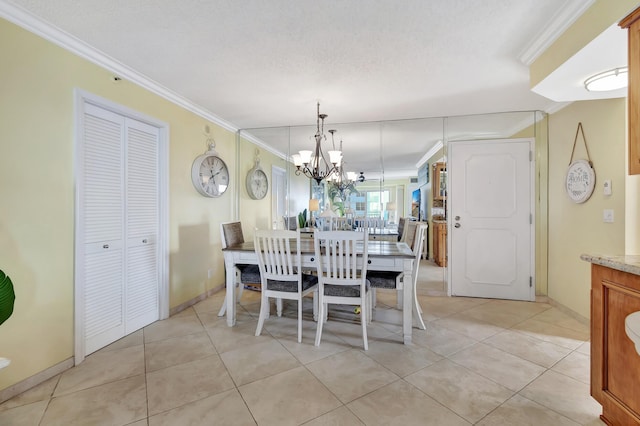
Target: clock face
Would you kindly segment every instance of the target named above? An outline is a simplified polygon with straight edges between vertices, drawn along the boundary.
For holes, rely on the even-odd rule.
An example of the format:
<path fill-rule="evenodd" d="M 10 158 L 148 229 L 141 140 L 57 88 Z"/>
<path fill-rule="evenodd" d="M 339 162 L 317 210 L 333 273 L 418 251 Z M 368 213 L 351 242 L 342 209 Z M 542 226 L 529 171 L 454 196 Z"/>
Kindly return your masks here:
<path fill-rule="evenodd" d="M 248 174 L 246 183 L 247 191 L 250 197 L 254 199 L 262 199 L 266 196 L 268 189 L 268 180 L 266 174 L 261 169 L 257 169 L 253 168 Z"/>
<path fill-rule="evenodd" d="M 204 154 L 196 158 L 192 167 L 192 180 L 195 187 L 202 195 L 210 197 L 219 197 L 227 190 L 229 183 L 229 174 L 227 166 L 222 159 L 214 155 Z"/>
<path fill-rule="evenodd" d="M 566 179 L 566 189 L 567 193 L 572 200 L 577 203 L 582 203 L 588 200 L 592 194 L 595 186 L 595 172 L 588 162 L 584 160 L 578 160 L 573 162 L 572 162 L 568 169 Z"/>

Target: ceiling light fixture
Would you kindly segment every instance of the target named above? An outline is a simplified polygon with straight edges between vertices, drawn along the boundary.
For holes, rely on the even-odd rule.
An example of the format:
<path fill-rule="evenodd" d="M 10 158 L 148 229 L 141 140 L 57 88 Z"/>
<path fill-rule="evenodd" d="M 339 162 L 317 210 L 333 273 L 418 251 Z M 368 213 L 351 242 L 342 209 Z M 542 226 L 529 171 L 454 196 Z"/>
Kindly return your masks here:
<path fill-rule="evenodd" d="M 588 78 L 584 83 L 586 89 L 593 92 L 598 91 L 611 91 L 627 87 L 628 83 L 628 67 L 621 67 L 599 73 Z"/>
<path fill-rule="evenodd" d="M 342 157 L 336 172 L 330 179 L 332 184 L 338 191 L 341 199 L 344 201 L 350 192 L 355 191 L 355 183 L 357 176 L 355 172 L 346 172 L 344 168 L 345 164 L 344 158 Z M 337 130 L 328 130 L 331 134 L 332 144 L 335 148 L 334 135 Z M 342 139 L 340 142 L 340 151 L 342 154 Z"/>
<path fill-rule="evenodd" d="M 319 184 L 322 180 L 330 177 L 333 173 L 337 173 L 341 161 L 342 153 L 336 150 L 328 151 L 329 161 L 326 158 L 321 146 L 321 143 L 327 138 L 324 134 L 324 119 L 328 116 L 325 114 L 320 114 L 319 109 L 319 102 L 317 105 L 317 130 L 313 137 L 315 141 L 315 151 L 306 150 L 302 150 L 297 154 L 291 156 L 297 168 L 296 175 L 300 175 L 300 173 L 304 173 L 306 177 L 313 178 Z"/>

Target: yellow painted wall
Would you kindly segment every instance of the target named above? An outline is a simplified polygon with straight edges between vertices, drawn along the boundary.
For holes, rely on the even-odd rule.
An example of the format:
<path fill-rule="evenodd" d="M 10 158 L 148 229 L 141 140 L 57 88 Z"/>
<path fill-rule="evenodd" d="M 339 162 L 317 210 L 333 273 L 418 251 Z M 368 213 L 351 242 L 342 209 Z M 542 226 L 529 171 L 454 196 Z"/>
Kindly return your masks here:
<path fill-rule="evenodd" d="M 241 140 L 239 152 L 239 166 L 240 174 L 238 180 L 240 182 L 239 195 L 239 218 L 242 223 L 244 235 L 246 241 L 253 239 L 254 229 L 272 229 L 272 221 L 278 218 L 272 218 L 272 212 L 271 193 L 273 180 L 272 177 L 272 166 L 276 166 L 282 168 L 286 168 L 285 160 L 263 149 L 258 148 L 250 142 L 245 140 Z M 246 176 L 249 170 L 254 167 L 257 148 L 259 151 L 260 165 L 268 177 L 269 187 L 268 195 L 261 200 L 255 200 L 250 198 L 246 189 Z"/>
<path fill-rule="evenodd" d="M 590 316 L 590 264 L 579 259 L 582 253 L 622 254 L 625 250 L 625 182 L 626 178 L 625 157 L 625 110 L 626 98 L 605 100 L 576 102 L 549 117 L 549 216 L 548 295 L 554 300 L 587 318 Z M 596 175 L 596 186 L 592 197 L 583 204 L 574 204 L 566 194 L 564 184 L 578 122 L 582 122 Z M 584 144 L 579 136 L 574 159 L 586 159 Z M 613 196 L 603 196 L 602 183 L 606 178 L 612 180 Z M 615 223 L 603 223 L 603 209 L 614 209 Z"/>
<path fill-rule="evenodd" d="M 240 163 L 242 182 L 232 181 L 229 189 L 221 198 L 211 199 L 200 196 L 191 185 L 190 171 L 193 159 L 207 149 L 203 128 L 209 123 L 220 155 L 226 161 L 232 177 L 236 175 L 236 135 L 125 80 L 114 84 L 111 73 L 4 20 L 0 19 L 0 229 L 0 266 L 14 281 L 17 299 L 13 316 L 0 327 L 0 355 L 12 360 L 11 366 L 0 371 L 0 391 L 73 356 L 74 240 L 74 89 L 79 88 L 168 123 L 170 128 L 169 175 L 170 306 L 175 307 L 223 283 L 224 277 L 219 228 L 219 222 L 233 220 L 235 191 L 245 198 L 244 177 L 252 164 L 252 148 L 246 148 Z M 259 202 L 261 208 L 250 209 L 255 224 L 269 221 L 270 201 Z M 274 160 L 272 155 L 262 153 L 265 165 Z M 209 268 L 214 274 L 208 279 Z"/>

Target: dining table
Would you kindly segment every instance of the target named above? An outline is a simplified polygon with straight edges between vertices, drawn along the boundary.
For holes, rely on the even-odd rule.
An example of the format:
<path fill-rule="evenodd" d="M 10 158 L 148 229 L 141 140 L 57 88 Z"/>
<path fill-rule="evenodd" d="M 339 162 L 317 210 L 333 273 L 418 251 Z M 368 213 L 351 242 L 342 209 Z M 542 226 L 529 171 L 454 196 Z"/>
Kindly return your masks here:
<path fill-rule="evenodd" d="M 402 295 L 402 318 L 403 340 L 404 344 L 410 344 L 412 339 L 413 307 L 413 287 L 412 270 L 415 257 L 410 247 L 405 242 L 372 240 L 366 241 L 368 256 L 367 269 L 373 271 L 404 272 Z M 237 265 L 246 264 L 259 264 L 252 240 L 239 244 L 222 248 L 226 271 L 233 271 Z M 235 273 L 226 273 L 226 282 L 227 324 L 230 328 L 236 324 L 236 298 Z M 302 268 L 306 270 L 316 270 L 316 265 L 314 243 L 313 239 L 300 239 L 300 247 Z M 297 244 L 294 240 L 291 247 L 293 251 L 297 251 Z M 365 247 L 361 244 L 361 250 Z"/>

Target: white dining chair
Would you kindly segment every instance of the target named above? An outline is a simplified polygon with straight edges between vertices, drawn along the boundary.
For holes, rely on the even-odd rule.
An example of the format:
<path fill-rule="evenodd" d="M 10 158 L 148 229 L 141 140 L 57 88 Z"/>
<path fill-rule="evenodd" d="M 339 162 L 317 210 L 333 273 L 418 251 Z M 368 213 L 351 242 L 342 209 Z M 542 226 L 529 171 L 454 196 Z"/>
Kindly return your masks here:
<path fill-rule="evenodd" d="M 292 300 L 298 301 L 298 342 L 302 342 L 302 313 L 303 297 L 317 289 L 318 278 L 314 275 L 303 273 L 301 268 L 300 231 L 280 230 L 255 230 L 254 245 L 260 271 L 262 288 L 260 313 L 255 335 L 260 336 L 265 320 L 269 315 L 269 298 Z M 295 244 L 296 249 L 292 251 L 292 244 Z M 278 309 L 279 316 L 282 309 Z"/>
<path fill-rule="evenodd" d="M 414 260 L 412 268 L 413 300 L 414 298 L 413 314 L 420 328 L 424 330 L 426 329 L 422 316 L 422 310 L 417 297 L 417 284 L 420 262 L 424 241 L 424 236 L 428 227 L 427 223 L 417 222 L 410 222 L 406 225 L 410 225 L 416 229 L 414 236 L 414 243 L 411 247 L 414 255 Z M 378 289 L 395 289 L 396 291 L 398 308 L 401 309 L 402 301 L 402 292 L 406 284 L 404 280 L 405 276 L 403 272 L 369 271 L 367 277 L 371 286 L 372 309 L 376 308 L 376 293 Z"/>
<path fill-rule="evenodd" d="M 247 264 L 238 264 L 234 271 L 225 271 L 225 275 L 232 272 L 235 276 L 234 282 L 237 289 L 236 296 L 236 300 L 239 302 L 242 296 L 243 289 L 245 284 L 256 287 L 260 286 L 261 281 L 259 269 L 257 265 Z M 222 248 L 244 243 L 244 238 L 240 221 L 233 222 L 225 222 L 220 224 L 221 240 Z M 218 316 L 224 316 L 226 312 L 226 299 L 229 292 L 227 291 L 224 301 L 219 311 Z"/>
<path fill-rule="evenodd" d="M 366 278 L 368 259 L 368 229 L 362 232 L 344 231 L 314 231 L 314 246 L 317 272 L 318 276 L 318 309 L 315 345 L 319 347 L 324 323 L 328 318 L 328 304 L 335 304 L 360 306 L 360 316 L 364 346 L 364 350 L 368 350 L 367 329 L 367 323 L 370 317 L 370 300 L 369 283 Z"/>
<path fill-rule="evenodd" d="M 330 229 L 328 229 L 333 231 L 337 230 L 352 230 L 350 222 L 348 218 L 344 217 L 331 217 L 330 220 Z"/>

